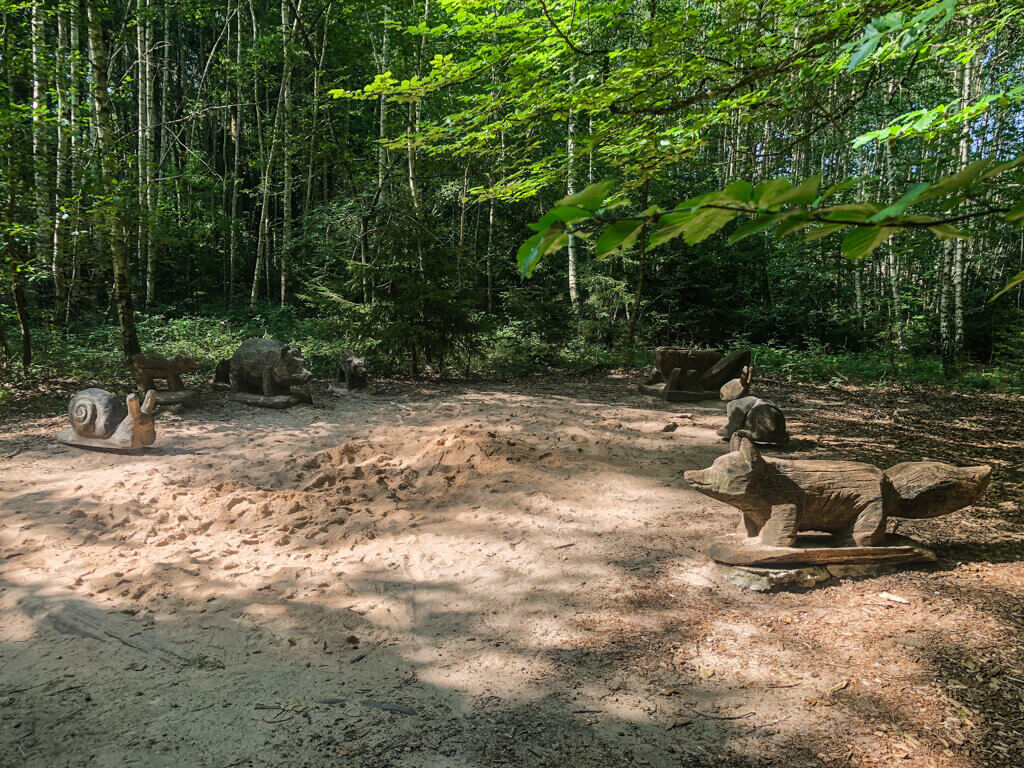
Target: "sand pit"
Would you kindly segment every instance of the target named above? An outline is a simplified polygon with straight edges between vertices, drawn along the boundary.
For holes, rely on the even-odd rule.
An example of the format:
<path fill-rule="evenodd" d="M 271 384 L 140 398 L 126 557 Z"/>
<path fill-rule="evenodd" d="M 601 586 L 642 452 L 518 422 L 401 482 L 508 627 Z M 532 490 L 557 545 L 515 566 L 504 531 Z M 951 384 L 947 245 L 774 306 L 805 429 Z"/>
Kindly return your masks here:
<path fill-rule="evenodd" d="M 939 549 L 940 564 L 865 580 L 836 582 L 807 593 L 753 594 L 725 582 L 703 554 L 711 541 L 737 525 L 731 509 L 689 490 L 681 475 L 727 450 L 714 431 L 725 417 L 721 402 L 670 404 L 636 394 L 635 382 L 613 377 L 591 382 L 448 388 L 405 385 L 382 395 L 321 396 L 318 404 L 280 412 L 243 408 L 214 392 L 199 409 L 159 416 L 157 445 L 141 458 L 82 452 L 53 442 L 61 419 L 20 420 L 0 428 L 0 488 L 0 766 L 484 766 L 875 765 L 948 766 L 1015 765 L 1022 745 L 1024 675 L 1019 672 L 1024 566 L 1001 552 L 1021 549 L 1020 518 L 998 512 L 1013 491 L 1007 481 L 1022 446 L 975 444 L 970 458 L 994 462 L 997 479 L 984 507 L 900 528 Z M 789 415 L 795 450 L 821 457 L 859 444 L 814 416 L 815 404 L 799 406 L 772 392 Z M 862 458 L 920 459 L 874 436 Z"/>

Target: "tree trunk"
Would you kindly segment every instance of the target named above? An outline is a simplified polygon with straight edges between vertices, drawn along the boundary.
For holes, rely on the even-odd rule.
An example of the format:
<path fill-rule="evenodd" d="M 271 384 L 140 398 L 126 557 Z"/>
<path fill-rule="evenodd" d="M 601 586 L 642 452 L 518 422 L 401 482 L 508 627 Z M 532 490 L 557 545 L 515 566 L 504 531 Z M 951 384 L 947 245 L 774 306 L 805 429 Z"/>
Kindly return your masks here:
<path fill-rule="evenodd" d="M 284 308 L 286 300 L 287 273 L 291 244 L 292 212 L 292 183 L 290 149 L 290 132 L 291 94 L 290 81 L 291 67 L 289 57 L 290 0 L 282 0 L 281 7 L 283 57 L 285 61 L 285 76 L 282 81 L 283 101 L 283 141 L 282 152 L 283 174 L 283 211 L 282 240 L 280 252 L 280 305 Z"/>
<path fill-rule="evenodd" d="M 150 294 L 150 287 L 148 279 L 148 218 L 146 188 L 146 173 L 148 150 L 148 133 L 146 123 L 146 109 L 148 80 L 146 71 L 147 47 L 145 25 L 145 0 L 136 0 L 136 73 L 135 78 L 137 102 L 136 138 L 137 142 L 136 161 L 136 191 L 137 207 L 136 236 L 136 251 L 139 269 L 144 278 L 143 282 L 145 286 L 144 303 L 148 305 Z"/>
<path fill-rule="evenodd" d="M 637 283 L 632 310 L 629 314 L 629 320 L 626 347 L 628 351 L 632 351 L 635 339 L 635 332 L 640 309 L 645 278 L 646 258 L 648 239 L 648 227 L 644 223 L 637 241 L 638 265 Z M 641 189 L 641 209 L 646 210 L 649 205 L 649 180 L 645 179 Z"/>
<path fill-rule="evenodd" d="M 239 232 L 239 194 L 241 159 L 241 139 L 243 114 L 242 103 L 243 95 L 241 74 L 242 44 L 242 0 L 238 0 L 236 11 L 235 65 L 236 69 L 235 98 L 236 102 L 232 110 L 231 130 L 233 142 L 231 207 L 230 212 L 228 288 L 228 302 L 230 306 L 233 302 L 236 274 Z"/>
<path fill-rule="evenodd" d="M 250 296 L 250 310 L 255 308 L 259 295 L 259 279 L 266 263 L 266 276 L 269 283 L 269 215 L 271 175 L 281 132 L 285 99 L 291 74 L 291 62 L 285 59 L 268 154 L 264 171 L 260 222 L 258 230 L 257 255 Z M 299 17 L 297 15 L 294 23 L 283 31 L 287 39 L 293 33 Z M 302 2 L 300 1 L 296 10 L 301 13 Z"/>
<path fill-rule="evenodd" d="M 52 260 L 51 265 L 55 291 L 55 316 L 63 315 L 66 299 L 66 286 L 64 276 L 64 247 L 63 202 L 67 197 L 70 186 L 68 152 L 67 110 L 70 102 L 66 95 L 67 81 L 66 63 L 68 56 L 67 39 L 67 14 L 60 10 L 57 15 L 57 27 L 55 85 L 54 89 L 57 101 L 57 139 L 55 161 L 55 202 L 52 223 Z"/>
<path fill-rule="evenodd" d="M 146 0 L 146 11 L 144 20 L 145 64 L 145 132 L 144 181 L 146 224 L 146 305 L 150 305 L 155 297 L 156 267 L 157 256 L 152 234 L 154 219 L 156 213 L 154 184 L 155 172 L 153 154 L 156 148 L 155 133 L 155 69 L 152 58 L 153 38 L 153 28 L 151 16 L 152 0 Z"/>
<path fill-rule="evenodd" d="M 80 101 L 79 59 L 80 47 L 80 6 L 78 2 L 74 2 L 69 5 L 68 13 L 69 33 L 69 124 L 68 128 L 70 152 L 68 167 L 68 177 L 72 187 L 78 186 L 80 177 L 79 169 L 80 129 L 78 121 L 78 112 Z M 79 219 L 80 205 L 76 200 L 72 205 L 71 217 L 68 223 L 71 234 L 71 278 L 65 292 L 64 319 L 66 323 L 71 318 L 71 311 L 78 280 L 79 258 Z"/>
<path fill-rule="evenodd" d="M 577 239 L 575 235 L 569 233 L 568 240 L 568 291 L 573 310 L 578 312 L 579 304 L 577 277 Z M 566 144 L 567 154 L 567 195 L 575 194 L 575 177 L 574 170 L 575 148 L 575 114 L 570 110 L 567 123 L 567 140 Z"/>
<path fill-rule="evenodd" d="M 952 266 L 951 243 L 947 240 L 942 243 L 942 257 L 940 263 L 940 282 L 938 298 L 940 343 L 940 348 L 944 374 L 947 378 L 952 376 L 954 370 L 955 354 L 953 340 L 951 316 L 951 278 Z"/>
<path fill-rule="evenodd" d="M 106 189 L 114 189 L 118 182 L 116 161 L 117 155 L 112 132 L 112 109 L 109 90 L 107 57 L 101 16 L 95 0 L 86 0 L 90 56 L 92 96 L 94 104 L 101 174 Z M 109 239 L 114 277 L 114 294 L 121 332 L 123 353 L 128 357 L 141 351 L 134 320 L 134 311 L 129 282 L 126 239 L 128 234 L 122 203 L 115 201 L 107 214 L 110 226 Z"/>
<path fill-rule="evenodd" d="M 32 4 L 30 28 L 31 43 L 32 99 L 32 142 L 36 229 L 34 242 L 38 257 L 43 263 L 52 262 L 53 236 L 49 230 L 53 219 L 52 204 L 52 192 L 49 181 L 49 158 L 47 152 L 47 84 L 44 59 L 48 52 L 44 14 L 45 10 L 38 1 Z"/>
<path fill-rule="evenodd" d="M 953 335 L 952 342 L 952 354 L 958 358 L 964 354 L 963 299 L 963 288 L 965 257 L 965 241 L 957 238 L 953 251 L 951 280 L 953 305 L 952 312 Z M 960 107 L 965 110 L 970 103 L 972 84 L 972 64 L 968 62 L 960 65 L 959 70 L 961 90 Z M 958 151 L 960 169 L 964 168 L 970 160 L 971 137 L 969 121 L 964 121 L 960 135 Z M 972 20 L 968 16 L 967 29 L 969 33 L 973 26 Z"/>

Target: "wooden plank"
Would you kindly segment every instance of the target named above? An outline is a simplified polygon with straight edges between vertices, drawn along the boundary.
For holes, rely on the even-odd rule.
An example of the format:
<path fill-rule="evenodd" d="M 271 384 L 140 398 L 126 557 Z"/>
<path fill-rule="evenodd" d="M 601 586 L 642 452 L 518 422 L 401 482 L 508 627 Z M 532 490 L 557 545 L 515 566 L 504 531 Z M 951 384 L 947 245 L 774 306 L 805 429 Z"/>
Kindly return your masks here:
<path fill-rule="evenodd" d="M 935 554 L 915 541 L 906 537 L 891 535 L 887 537 L 886 546 L 870 547 L 846 547 L 820 546 L 823 537 L 800 537 L 796 547 L 775 547 L 761 544 L 757 538 L 735 534 L 714 540 L 709 550 L 709 556 L 717 562 L 730 565 L 765 567 L 793 567 L 838 564 L 855 564 L 920 562 L 935 561 Z"/>

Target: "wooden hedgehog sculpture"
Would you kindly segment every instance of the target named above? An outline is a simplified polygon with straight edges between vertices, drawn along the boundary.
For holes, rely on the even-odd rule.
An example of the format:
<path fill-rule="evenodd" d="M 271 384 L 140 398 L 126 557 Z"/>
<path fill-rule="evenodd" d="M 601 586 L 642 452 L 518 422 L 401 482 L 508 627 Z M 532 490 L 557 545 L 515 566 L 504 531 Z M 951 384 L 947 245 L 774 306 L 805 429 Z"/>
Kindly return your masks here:
<path fill-rule="evenodd" d="M 889 517 L 914 519 L 938 517 L 974 503 L 986 490 L 992 469 L 988 466 L 960 467 L 933 461 L 901 463 L 885 471 L 866 463 L 822 460 L 787 460 L 762 456 L 751 440 L 735 434 L 731 452 L 718 458 L 709 469 L 685 471 L 684 476 L 694 490 L 733 506 L 741 512 L 740 531 L 731 543 L 719 541 L 712 549 L 712 556 L 721 562 L 746 565 L 789 564 L 811 564 L 825 562 L 863 562 L 892 559 L 891 553 L 859 551 L 865 548 L 887 550 L 886 522 Z M 805 531 L 832 534 L 836 547 L 798 548 L 797 536 Z"/>
<path fill-rule="evenodd" d="M 154 414 L 158 394 L 152 390 L 148 391 L 141 406 L 137 394 L 129 394 L 125 405 L 112 393 L 96 388 L 88 388 L 78 393 L 71 399 L 68 410 L 71 426 L 57 434 L 58 441 L 70 445 L 119 452 L 132 452 L 153 444 L 156 438 Z"/>

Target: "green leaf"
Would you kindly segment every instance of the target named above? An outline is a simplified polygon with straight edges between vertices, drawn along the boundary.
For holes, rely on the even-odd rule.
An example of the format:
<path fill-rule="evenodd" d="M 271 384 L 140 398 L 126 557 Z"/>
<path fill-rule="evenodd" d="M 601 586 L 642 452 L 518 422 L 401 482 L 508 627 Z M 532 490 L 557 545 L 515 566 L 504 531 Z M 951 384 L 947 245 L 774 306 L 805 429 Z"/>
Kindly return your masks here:
<path fill-rule="evenodd" d="M 753 187 L 749 182 L 742 180 L 738 180 L 727 185 L 724 191 L 724 195 L 728 200 L 743 203 L 750 202 L 753 191 Z"/>
<path fill-rule="evenodd" d="M 813 222 L 809 215 L 801 211 L 796 211 L 780 222 L 776 230 L 776 235 L 780 237 L 790 234 L 810 226 Z"/>
<path fill-rule="evenodd" d="M 872 222 L 877 222 L 885 219 L 902 215 L 906 209 L 919 200 L 924 193 L 932 186 L 926 182 L 921 182 L 911 187 L 898 201 L 879 211 L 866 220 Z"/>
<path fill-rule="evenodd" d="M 1024 282 L 1024 271 L 1021 271 L 1014 276 L 1003 288 L 989 299 L 989 304 L 1001 296 Z"/>
<path fill-rule="evenodd" d="M 769 228 L 785 215 L 778 213 L 773 213 L 755 219 L 739 227 L 728 240 L 730 245 L 752 235 L 763 231 Z"/>
<path fill-rule="evenodd" d="M 739 211 L 714 208 L 702 208 L 695 212 L 685 226 L 683 233 L 687 244 L 692 245 L 697 244 L 713 234 L 738 215 Z"/>
<path fill-rule="evenodd" d="M 635 219 L 628 219 L 610 224 L 601 234 L 596 244 L 597 258 L 604 258 L 618 250 L 630 247 L 636 240 L 644 224 L 643 220 Z"/>
<path fill-rule="evenodd" d="M 877 204 L 869 202 L 863 202 L 861 203 L 853 203 L 827 207 L 820 211 L 827 213 L 825 218 L 831 220 L 863 222 L 880 209 Z"/>
<path fill-rule="evenodd" d="M 792 203 L 798 205 L 805 205 L 814 200 L 817 195 L 821 180 L 821 175 L 814 175 L 805 180 L 798 185 L 780 193 L 770 204 L 773 205 L 779 205 L 785 203 Z"/>
<path fill-rule="evenodd" d="M 596 211 L 601 207 L 614 185 L 614 180 L 605 180 L 598 182 L 592 183 L 579 192 L 562 198 L 555 204 L 559 206 L 571 206 Z"/>
<path fill-rule="evenodd" d="M 651 235 L 649 240 L 648 247 L 652 249 L 657 247 L 673 239 L 683 233 L 686 225 L 694 215 L 690 210 L 684 212 L 672 213 L 661 217 L 657 227 Z"/>
<path fill-rule="evenodd" d="M 792 188 L 792 184 L 786 179 L 782 178 L 778 178 L 763 183 L 759 185 L 753 190 L 752 197 L 753 201 L 761 208 L 765 208 L 773 204 L 778 197 Z"/>
<path fill-rule="evenodd" d="M 865 37 L 861 46 L 851 57 L 847 67 L 847 72 L 851 72 L 858 67 L 860 63 L 874 52 L 880 43 L 881 37 L 877 32 L 875 34 Z M 868 29 L 871 29 L 870 24 Z"/>
<path fill-rule="evenodd" d="M 931 189 L 919 198 L 922 201 L 944 196 L 970 185 L 992 162 L 988 159 L 983 159 L 971 163 L 957 173 L 946 176 L 934 184 Z"/>
<path fill-rule="evenodd" d="M 966 238 L 968 233 L 948 223 L 944 223 L 928 227 L 929 230 L 937 239 L 942 240 L 957 238 Z"/>
<path fill-rule="evenodd" d="M 817 207 L 826 199 L 831 196 L 847 189 L 858 183 L 861 179 L 853 177 L 837 183 L 830 187 L 813 202 L 813 207 Z"/>
<path fill-rule="evenodd" d="M 806 233 L 803 238 L 805 242 L 813 242 L 828 236 L 851 225 L 845 224 L 836 224 L 828 223 L 819 228 Z"/>
<path fill-rule="evenodd" d="M 544 232 L 552 225 L 556 223 L 561 223 L 565 224 L 592 218 L 592 212 L 583 208 L 565 205 L 560 205 L 550 211 L 546 214 L 537 222 L 528 225 L 537 232 Z"/>
<path fill-rule="evenodd" d="M 1013 160 L 997 164 L 987 170 L 979 176 L 978 181 L 987 180 L 1008 170 L 1018 166 L 1024 163 L 1024 157 L 1020 157 Z"/>
<path fill-rule="evenodd" d="M 1007 222 L 1014 223 L 1018 221 L 1024 220 L 1024 197 L 1013 205 L 1008 212 L 1005 219 Z"/>
<path fill-rule="evenodd" d="M 876 226 L 857 226 L 852 229 L 844 239 L 841 248 L 842 254 L 851 261 L 856 261 L 864 258 L 876 249 L 889 235 L 891 228 Z"/>
<path fill-rule="evenodd" d="M 547 231 L 533 236 L 523 243 L 516 254 L 521 276 L 528 279 L 531 275 L 544 256 L 563 247 L 568 241 L 568 235 L 564 230 L 564 226 L 560 224 L 552 227 Z"/>

